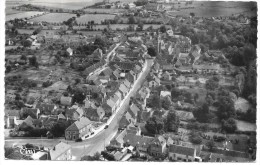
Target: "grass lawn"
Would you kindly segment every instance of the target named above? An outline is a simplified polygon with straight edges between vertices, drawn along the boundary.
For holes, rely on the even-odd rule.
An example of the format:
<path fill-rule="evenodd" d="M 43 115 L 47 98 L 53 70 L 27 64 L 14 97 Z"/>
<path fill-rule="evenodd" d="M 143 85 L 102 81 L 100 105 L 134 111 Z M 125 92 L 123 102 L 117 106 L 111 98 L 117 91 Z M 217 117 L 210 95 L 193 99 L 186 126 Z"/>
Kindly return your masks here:
<path fill-rule="evenodd" d="M 51 13 L 38 17 L 32 19 L 29 21 L 38 22 L 45 21 L 51 23 L 62 23 L 63 21 L 67 21 L 69 18 L 76 17 L 76 14 L 64 13 Z"/>

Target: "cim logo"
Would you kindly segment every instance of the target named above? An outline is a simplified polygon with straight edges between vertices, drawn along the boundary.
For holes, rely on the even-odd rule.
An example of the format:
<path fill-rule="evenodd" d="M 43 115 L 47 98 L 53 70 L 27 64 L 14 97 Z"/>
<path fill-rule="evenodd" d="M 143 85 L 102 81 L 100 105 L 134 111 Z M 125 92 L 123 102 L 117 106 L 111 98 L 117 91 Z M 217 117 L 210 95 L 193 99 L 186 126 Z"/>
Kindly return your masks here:
<path fill-rule="evenodd" d="M 33 149 L 29 149 L 24 147 L 22 148 L 20 148 L 20 153 L 23 155 L 30 156 L 34 154 L 35 153 L 37 152 Z"/>

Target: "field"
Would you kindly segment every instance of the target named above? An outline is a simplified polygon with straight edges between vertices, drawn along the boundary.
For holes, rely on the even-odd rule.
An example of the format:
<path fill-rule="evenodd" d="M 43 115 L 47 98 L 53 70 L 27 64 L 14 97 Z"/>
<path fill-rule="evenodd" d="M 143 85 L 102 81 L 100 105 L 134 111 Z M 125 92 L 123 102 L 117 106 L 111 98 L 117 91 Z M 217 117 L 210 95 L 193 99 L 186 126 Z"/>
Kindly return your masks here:
<path fill-rule="evenodd" d="M 254 131 L 252 132 L 256 131 L 256 124 L 243 121 L 239 120 L 236 120 L 237 130 L 240 131 L 244 132 L 245 130 L 245 132 L 250 131 Z"/>
<path fill-rule="evenodd" d="M 252 6 L 253 7 L 256 7 L 256 3 L 250 2 L 207 2 L 203 1 L 201 2 L 193 2 L 193 4 L 191 5 L 187 5 L 186 7 L 185 3 L 177 4 L 179 5 L 174 5 L 175 9 L 180 9 L 180 11 L 172 12 L 168 12 L 172 15 L 184 15 L 188 16 L 191 12 L 195 13 L 196 16 L 203 17 L 207 17 L 226 16 L 231 16 L 232 14 L 236 14 L 240 13 L 245 12 L 244 14 L 251 16 L 255 16 L 257 15 L 256 10 L 251 11 Z M 187 8 L 189 7 L 193 7 L 195 8 L 183 9 L 181 8 Z"/>
<path fill-rule="evenodd" d="M 89 12 L 93 13 L 91 12 L 104 13 L 108 13 L 112 14 L 115 13 L 119 13 L 125 11 L 125 9 L 110 9 L 96 8 L 86 8 L 88 9 L 84 9 L 84 11 Z"/>
<path fill-rule="evenodd" d="M 90 21 L 94 20 L 96 24 L 97 23 L 100 24 L 102 20 L 103 21 L 106 19 L 114 19 L 115 15 L 99 14 L 86 14 L 84 15 L 83 15 L 79 17 L 76 19 L 78 23 L 88 23 L 88 21 Z"/>
<path fill-rule="evenodd" d="M 27 12 L 19 13 L 8 15 L 6 17 L 6 21 L 12 20 L 16 18 L 20 19 L 25 18 L 29 18 L 33 16 L 35 16 L 39 14 L 43 14 L 45 12 L 40 12 L 31 11 Z"/>
<path fill-rule="evenodd" d="M 61 22 L 66 21 L 70 18 L 77 15 L 74 14 L 66 13 L 51 13 L 38 17 L 31 19 L 31 21 L 38 22 L 45 21 L 51 23 L 63 23 Z"/>

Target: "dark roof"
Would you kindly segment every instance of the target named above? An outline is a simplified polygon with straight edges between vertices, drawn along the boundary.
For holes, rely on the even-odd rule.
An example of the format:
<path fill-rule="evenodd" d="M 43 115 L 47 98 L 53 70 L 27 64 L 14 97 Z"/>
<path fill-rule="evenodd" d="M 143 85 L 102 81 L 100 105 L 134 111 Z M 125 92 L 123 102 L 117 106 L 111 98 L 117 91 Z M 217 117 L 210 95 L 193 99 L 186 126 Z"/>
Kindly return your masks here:
<path fill-rule="evenodd" d="M 29 114 L 32 118 L 36 119 L 38 116 L 37 115 L 37 111 L 38 109 L 24 108 L 22 111 L 23 114 L 27 114 L 26 118 Z"/>
<path fill-rule="evenodd" d="M 169 146 L 169 152 L 174 153 L 175 153 L 183 155 L 194 156 L 195 154 L 195 149 L 193 148 L 186 147 L 172 144 L 172 145 Z"/>
<path fill-rule="evenodd" d="M 39 109 L 41 113 L 46 113 L 44 114 L 48 113 L 48 114 L 52 112 L 54 109 L 55 105 L 54 104 L 50 104 L 40 103 L 42 104 L 37 104 L 35 108 L 38 108 Z"/>
<path fill-rule="evenodd" d="M 92 108 L 90 107 L 91 108 L 86 108 L 84 109 L 85 115 L 85 116 L 89 118 L 94 117 L 99 117 L 98 112 L 97 114 L 97 109 Z"/>
<path fill-rule="evenodd" d="M 68 131 L 76 131 L 81 129 L 91 124 L 92 124 L 92 120 L 91 122 L 88 118 L 85 117 L 84 117 L 80 118 L 80 119 L 76 121 L 65 130 Z"/>
<path fill-rule="evenodd" d="M 134 118 L 138 115 L 136 114 L 141 110 L 133 103 L 129 108 L 128 112 L 130 113 L 133 118 Z"/>
<path fill-rule="evenodd" d="M 151 137 L 142 136 L 138 135 L 132 134 L 128 134 L 124 137 L 124 141 L 126 144 L 126 142 L 130 144 L 130 145 L 134 147 L 138 145 L 144 147 L 148 147 L 152 141 L 154 139 Z"/>
<path fill-rule="evenodd" d="M 111 68 L 108 67 L 104 69 L 99 75 L 100 76 L 106 76 L 110 77 L 113 71 Z"/>

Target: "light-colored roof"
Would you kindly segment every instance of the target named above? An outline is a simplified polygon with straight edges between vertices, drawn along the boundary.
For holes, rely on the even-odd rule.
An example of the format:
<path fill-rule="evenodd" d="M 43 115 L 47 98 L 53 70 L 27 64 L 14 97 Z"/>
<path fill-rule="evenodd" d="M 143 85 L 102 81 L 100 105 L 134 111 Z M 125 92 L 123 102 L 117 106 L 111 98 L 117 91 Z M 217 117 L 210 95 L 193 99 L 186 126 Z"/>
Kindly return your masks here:
<path fill-rule="evenodd" d="M 93 122 L 89 120 L 89 119 L 85 117 L 81 117 L 80 119 L 76 121 L 65 130 L 68 131 L 68 130 L 71 131 L 71 130 L 74 131 L 79 130 L 93 123 Z"/>
<path fill-rule="evenodd" d="M 185 155 L 191 156 L 195 156 L 195 150 L 196 149 L 187 147 L 171 144 L 173 145 L 170 145 L 169 149 L 169 153 L 175 153 L 183 155 L 187 156 Z"/>
<path fill-rule="evenodd" d="M 50 154 L 51 160 L 56 160 L 59 156 L 68 151 L 71 147 L 71 146 L 63 142 L 59 142 L 61 143 L 57 144 L 54 148 L 50 150 Z"/>

